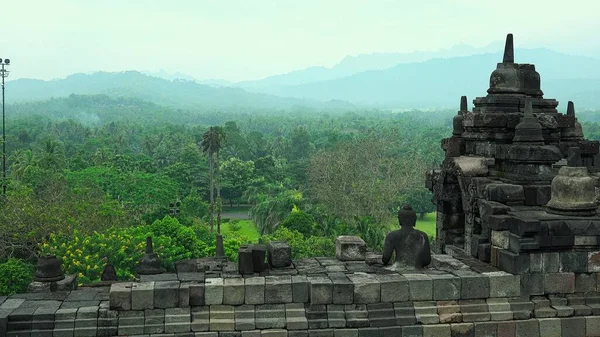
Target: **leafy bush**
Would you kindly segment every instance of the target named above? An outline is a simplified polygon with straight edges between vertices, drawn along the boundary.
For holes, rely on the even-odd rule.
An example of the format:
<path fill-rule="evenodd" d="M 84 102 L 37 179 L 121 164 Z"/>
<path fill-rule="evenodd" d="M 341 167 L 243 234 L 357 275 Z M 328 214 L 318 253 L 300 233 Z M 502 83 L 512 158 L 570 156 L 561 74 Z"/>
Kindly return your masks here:
<path fill-rule="evenodd" d="M 313 216 L 309 214 L 299 210 L 294 210 L 287 216 L 280 225 L 288 229 L 293 231 L 297 231 L 307 237 L 314 234 L 315 220 Z"/>
<path fill-rule="evenodd" d="M 26 291 L 28 285 L 33 279 L 35 269 L 34 265 L 19 259 L 10 258 L 3 263 L 0 263 L 0 295 L 11 295 L 17 293 L 21 293 Z"/>
<path fill-rule="evenodd" d="M 207 257 L 210 251 L 207 246 L 196 233 L 201 233 L 203 237 L 209 237 L 209 242 L 214 242 L 214 237 L 212 233 L 206 234 L 209 229 L 201 229 L 198 224 L 192 228 L 186 227 L 180 224 L 177 219 L 168 216 L 149 225 L 125 228 L 111 228 L 101 233 L 95 232 L 89 235 L 76 231 L 71 236 L 61 235 L 51 235 L 47 243 L 41 245 L 41 254 L 54 254 L 62 261 L 65 272 L 69 274 L 77 274 L 81 283 L 87 283 L 99 280 L 105 263 L 105 258 L 115 266 L 119 279 L 132 279 L 134 275 L 137 264 L 144 253 L 146 236 L 151 236 L 153 240 L 154 251 L 160 256 L 162 266 L 168 270 L 174 270 L 174 262 L 184 259 Z"/>
<path fill-rule="evenodd" d="M 329 256 L 333 256 L 335 253 L 335 246 L 333 240 L 330 238 L 313 236 L 305 237 L 300 232 L 283 227 L 279 227 L 273 234 L 261 237 L 259 242 L 267 244 L 270 241 L 287 241 L 291 248 L 293 259 L 298 259 L 322 256 L 324 257 Z"/>
<path fill-rule="evenodd" d="M 232 232 L 239 232 L 241 229 L 242 225 L 241 225 L 239 220 L 232 220 L 229 224 L 229 230 Z"/>

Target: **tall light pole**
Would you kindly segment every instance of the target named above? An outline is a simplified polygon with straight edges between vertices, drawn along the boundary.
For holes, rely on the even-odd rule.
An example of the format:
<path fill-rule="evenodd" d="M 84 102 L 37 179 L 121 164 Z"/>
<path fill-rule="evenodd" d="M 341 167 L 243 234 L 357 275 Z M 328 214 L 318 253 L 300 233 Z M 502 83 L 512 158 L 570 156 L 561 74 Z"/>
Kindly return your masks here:
<path fill-rule="evenodd" d="M 2 164 L 3 170 L 2 191 L 4 198 L 6 195 L 6 144 L 5 121 L 5 78 L 9 76 L 9 71 L 4 68 L 10 64 L 10 59 L 4 59 L 3 61 L 0 57 L 0 66 L 1 64 L 0 76 L 2 79 Z"/>

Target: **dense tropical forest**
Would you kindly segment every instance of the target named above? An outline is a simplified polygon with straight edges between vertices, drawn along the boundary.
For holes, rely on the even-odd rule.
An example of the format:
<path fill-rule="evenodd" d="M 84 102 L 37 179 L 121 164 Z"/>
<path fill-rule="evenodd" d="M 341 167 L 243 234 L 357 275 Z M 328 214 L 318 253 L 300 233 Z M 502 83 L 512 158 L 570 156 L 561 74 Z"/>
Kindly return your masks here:
<path fill-rule="evenodd" d="M 380 248 L 385 234 L 396 225 L 394 218 L 397 207 L 409 201 L 425 220 L 434 209 L 430 194 L 424 187 L 425 171 L 442 162 L 440 139 L 451 134 L 451 120 L 456 110 L 395 112 L 375 110 L 340 111 L 304 109 L 249 111 L 232 109 L 228 111 L 169 108 L 137 99 L 111 97 L 102 95 L 72 95 L 38 102 L 15 103 L 7 106 L 7 193 L 0 207 L 0 295 L 22 290 L 30 281 L 36 255 L 52 253 L 61 258 L 66 272 L 78 274 L 80 284 L 98 281 L 104 265 L 109 262 L 115 265 L 120 279 L 133 278 L 136 263 L 142 255 L 146 236 L 151 235 L 165 268 L 173 270 L 175 261 L 215 255 L 215 233 L 223 233 L 226 256 L 235 261 L 239 244 L 280 239 L 291 242 L 294 258 L 333 254 L 334 237 L 345 234 L 360 235 L 372 249 Z M 583 123 L 587 138 L 600 139 L 600 124 L 592 121 Z M 588 111 L 578 116 L 595 116 L 598 112 Z"/>

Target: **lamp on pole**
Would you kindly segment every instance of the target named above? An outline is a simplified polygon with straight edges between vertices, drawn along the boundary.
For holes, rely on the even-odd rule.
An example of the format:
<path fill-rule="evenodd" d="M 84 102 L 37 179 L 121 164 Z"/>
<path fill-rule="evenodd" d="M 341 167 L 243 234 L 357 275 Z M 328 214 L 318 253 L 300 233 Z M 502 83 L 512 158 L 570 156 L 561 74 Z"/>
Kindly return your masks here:
<path fill-rule="evenodd" d="M 2 190 L 3 196 L 6 196 L 6 144 L 5 121 L 5 78 L 9 76 L 9 71 L 4 68 L 10 64 L 10 59 L 4 59 L 0 58 L 0 63 L 1 67 L 0 72 L 0 76 L 2 79 L 2 140 L 2 165 L 3 169 L 2 186 Z"/>

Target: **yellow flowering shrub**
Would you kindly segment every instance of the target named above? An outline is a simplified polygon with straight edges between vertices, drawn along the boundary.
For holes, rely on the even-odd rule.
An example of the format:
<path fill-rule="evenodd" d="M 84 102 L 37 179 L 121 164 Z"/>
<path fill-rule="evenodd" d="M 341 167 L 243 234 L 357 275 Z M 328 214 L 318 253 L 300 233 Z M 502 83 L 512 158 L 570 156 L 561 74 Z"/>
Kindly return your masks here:
<path fill-rule="evenodd" d="M 53 254 L 62 260 L 65 273 L 78 275 L 80 283 L 88 283 L 100 280 L 100 276 L 107 261 L 115 266 L 119 280 L 132 279 L 134 275 L 137 264 L 145 251 L 146 236 L 151 236 L 153 240 L 154 251 L 160 256 L 162 264 L 167 270 L 174 270 L 174 262 L 184 259 L 205 257 L 212 252 L 207 247 L 214 245 L 214 234 L 208 234 L 204 233 L 203 238 L 212 238 L 213 242 L 206 242 L 199 239 L 197 232 L 208 232 L 207 228 L 197 228 L 200 224 L 192 228 L 180 224 L 178 220 L 168 216 L 149 225 L 124 228 L 114 227 L 102 232 L 94 232 L 88 235 L 76 230 L 70 235 L 50 235 L 48 241 L 40 245 L 41 254 Z"/>

